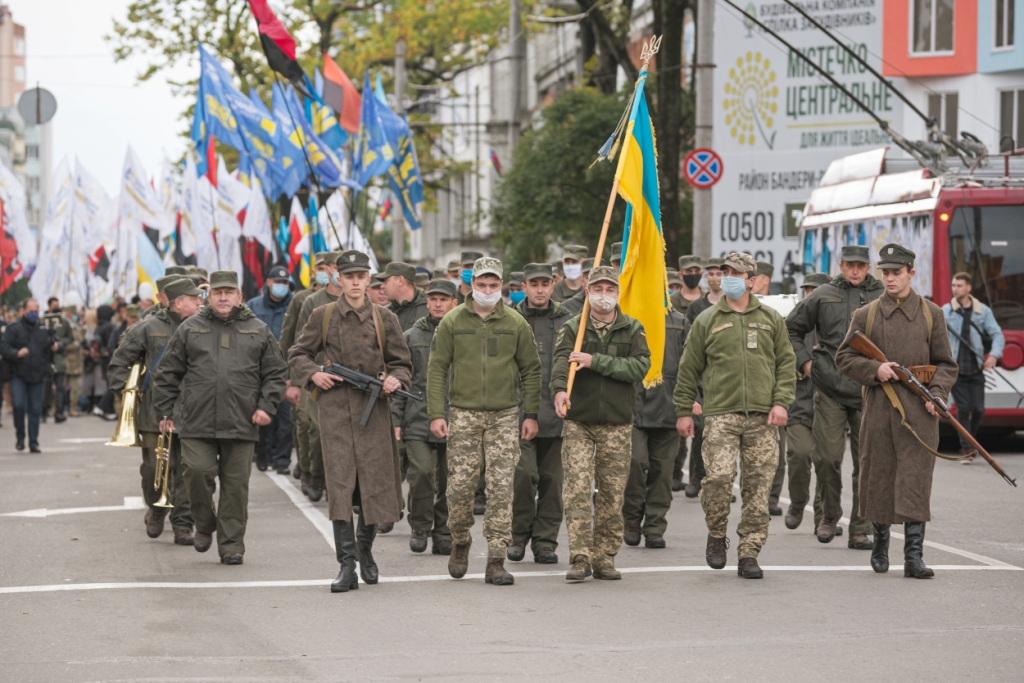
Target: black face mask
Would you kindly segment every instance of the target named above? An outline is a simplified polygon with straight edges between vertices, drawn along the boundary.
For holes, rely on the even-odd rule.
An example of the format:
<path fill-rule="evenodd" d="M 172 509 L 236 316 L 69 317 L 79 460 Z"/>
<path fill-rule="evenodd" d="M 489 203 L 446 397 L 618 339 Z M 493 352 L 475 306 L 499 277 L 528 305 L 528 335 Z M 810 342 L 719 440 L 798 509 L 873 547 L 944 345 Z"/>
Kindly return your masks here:
<path fill-rule="evenodd" d="M 699 285 L 703 274 L 683 274 L 682 279 L 687 288 L 693 289 L 697 288 Z"/>

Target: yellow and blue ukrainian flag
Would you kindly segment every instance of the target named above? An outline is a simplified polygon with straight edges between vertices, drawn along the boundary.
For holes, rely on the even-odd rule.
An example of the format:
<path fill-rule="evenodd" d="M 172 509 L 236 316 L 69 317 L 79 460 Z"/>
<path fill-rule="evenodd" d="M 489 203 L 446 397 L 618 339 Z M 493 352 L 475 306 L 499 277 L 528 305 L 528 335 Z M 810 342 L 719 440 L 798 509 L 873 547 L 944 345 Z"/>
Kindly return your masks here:
<path fill-rule="evenodd" d="M 643 324 L 651 354 L 651 367 L 643 382 L 647 388 L 661 383 L 665 341 L 665 316 L 671 308 L 666 274 L 665 243 L 662 233 L 655 136 L 644 94 L 647 71 L 641 71 L 636 85 L 615 177 L 618 184 L 618 193 L 627 203 L 622 246 L 620 274 L 620 308 L 626 314 L 638 320 Z"/>

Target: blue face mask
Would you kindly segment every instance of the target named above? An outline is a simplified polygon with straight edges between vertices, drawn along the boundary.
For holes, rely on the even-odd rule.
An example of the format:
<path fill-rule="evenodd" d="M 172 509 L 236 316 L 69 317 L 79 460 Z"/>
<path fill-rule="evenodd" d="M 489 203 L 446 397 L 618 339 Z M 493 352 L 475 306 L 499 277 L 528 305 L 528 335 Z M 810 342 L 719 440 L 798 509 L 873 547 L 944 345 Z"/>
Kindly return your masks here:
<path fill-rule="evenodd" d="M 272 285 L 270 290 L 273 297 L 278 299 L 282 299 L 286 297 L 289 291 L 289 285 L 284 283 L 276 283 Z"/>
<path fill-rule="evenodd" d="M 510 301 L 514 304 L 518 304 L 524 301 L 526 296 L 524 291 L 515 291 L 509 293 Z"/>
<path fill-rule="evenodd" d="M 330 277 L 333 284 L 337 287 L 341 287 L 341 281 L 340 274 L 336 273 L 332 273 Z"/>
<path fill-rule="evenodd" d="M 721 282 L 721 287 L 723 291 L 729 299 L 736 300 L 742 297 L 746 291 L 746 280 L 738 277 L 730 276 L 723 276 Z"/>
<path fill-rule="evenodd" d="M 38 311 L 31 311 L 30 312 L 26 312 L 24 316 L 25 320 L 31 324 L 34 324 L 38 322 Z"/>
<path fill-rule="evenodd" d="M 461 272 L 461 281 L 467 285 L 471 285 L 472 275 L 472 269 L 463 269 Z"/>
<path fill-rule="evenodd" d="M 330 281 L 330 277 L 329 273 L 325 272 L 317 272 L 315 278 L 316 283 L 322 287 L 326 287 Z"/>

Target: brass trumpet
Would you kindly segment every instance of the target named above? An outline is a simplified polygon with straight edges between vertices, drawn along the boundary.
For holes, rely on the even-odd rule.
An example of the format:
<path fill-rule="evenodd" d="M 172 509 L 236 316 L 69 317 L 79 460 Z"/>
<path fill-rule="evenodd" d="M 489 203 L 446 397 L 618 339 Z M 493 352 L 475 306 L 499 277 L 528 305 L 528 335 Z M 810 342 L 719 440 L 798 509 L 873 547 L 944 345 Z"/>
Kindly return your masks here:
<path fill-rule="evenodd" d="M 160 491 L 160 499 L 154 503 L 154 507 L 167 508 L 172 508 L 174 504 L 170 503 L 168 492 L 170 476 L 171 454 L 171 441 L 174 433 L 169 430 L 163 431 L 159 434 L 155 451 L 156 459 L 156 470 L 154 480 L 154 490 Z M 164 416 L 164 424 L 168 418 Z"/>
<path fill-rule="evenodd" d="M 142 443 L 139 437 L 136 425 L 136 413 L 139 400 L 140 380 L 146 369 L 141 361 L 137 361 L 132 367 L 122 395 L 122 405 L 114 435 L 105 445 L 120 447 L 141 447 Z"/>

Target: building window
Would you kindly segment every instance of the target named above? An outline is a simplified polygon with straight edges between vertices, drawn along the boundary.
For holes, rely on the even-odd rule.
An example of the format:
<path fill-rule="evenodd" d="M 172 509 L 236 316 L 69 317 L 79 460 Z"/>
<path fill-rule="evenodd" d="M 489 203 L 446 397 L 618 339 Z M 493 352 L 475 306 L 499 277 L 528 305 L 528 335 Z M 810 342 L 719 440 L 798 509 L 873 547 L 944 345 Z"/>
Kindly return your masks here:
<path fill-rule="evenodd" d="M 35 159 L 39 158 L 39 145 L 35 144 L 26 144 L 26 158 L 31 159 Z"/>
<path fill-rule="evenodd" d="M 928 95 L 928 115 L 937 121 L 940 129 L 946 132 L 951 138 L 956 139 L 958 135 L 958 93 L 940 93 Z"/>
<path fill-rule="evenodd" d="M 994 49 L 1004 49 L 1014 46 L 1014 20 L 1015 0 L 994 0 L 994 14 L 993 19 L 994 35 L 994 39 L 993 43 Z"/>
<path fill-rule="evenodd" d="M 940 53 L 953 51 L 954 11 L 954 0 L 912 0 L 911 39 L 913 53 Z"/>
<path fill-rule="evenodd" d="M 25 42 L 24 38 L 14 38 L 14 56 L 25 56 Z"/>
<path fill-rule="evenodd" d="M 25 69 L 24 65 L 14 65 L 14 78 L 16 82 L 20 83 L 24 83 L 26 78 Z"/>
<path fill-rule="evenodd" d="M 40 178 L 37 176 L 31 176 L 26 178 L 26 192 L 31 193 L 39 192 L 40 188 Z"/>
<path fill-rule="evenodd" d="M 999 144 L 1000 152 L 1013 151 L 1016 147 L 1016 141 L 1024 140 L 1024 90 L 1009 90 L 999 92 L 1000 118 L 1000 139 Z"/>

